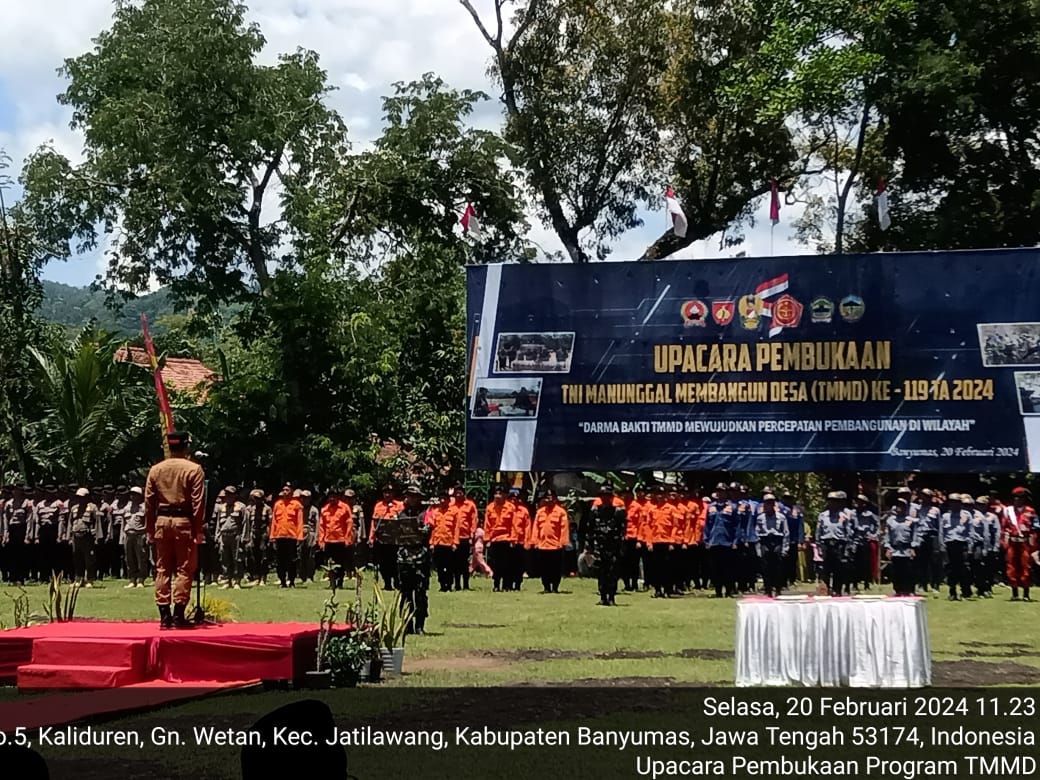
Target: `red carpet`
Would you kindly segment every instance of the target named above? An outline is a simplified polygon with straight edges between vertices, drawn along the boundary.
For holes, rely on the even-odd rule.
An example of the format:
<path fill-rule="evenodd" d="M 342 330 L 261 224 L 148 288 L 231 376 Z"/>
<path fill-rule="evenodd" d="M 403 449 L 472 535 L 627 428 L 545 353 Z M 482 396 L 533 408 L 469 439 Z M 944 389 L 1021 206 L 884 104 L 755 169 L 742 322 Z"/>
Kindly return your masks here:
<path fill-rule="evenodd" d="M 202 683 L 239 683 L 244 680 L 297 680 L 314 667 L 317 629 L 313 624 L 283 623 L 209 625 L 189 630 L 160 630 L 155 622 L 76 621 L 69 623 L 55 623 L 0 632 L 0 679 L 17 679 L 19 690 L 44 689 L 85 689 L 116 688 L 156 681 L 195 687 Z"/>

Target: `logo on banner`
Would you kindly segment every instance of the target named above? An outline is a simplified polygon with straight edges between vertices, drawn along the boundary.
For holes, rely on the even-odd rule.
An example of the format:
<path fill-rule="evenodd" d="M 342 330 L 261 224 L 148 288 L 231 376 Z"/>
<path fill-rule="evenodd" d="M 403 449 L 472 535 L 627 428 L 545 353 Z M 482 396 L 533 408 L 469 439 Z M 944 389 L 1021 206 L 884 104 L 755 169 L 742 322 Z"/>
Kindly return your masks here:
<path fill-rule="evenodd" d="M 818 297 L 812 301 L 810 305 L 811 311 L 811 318 L 813 323 L 830 324 L 832 321 L 834 310 L 834 303 L 829 299 L 825 297 Z"/>
<path fill-rule="evenodd" d="M 738 310 L 743 328 L 750 330 L 757 330 L 764 312 L 764 304 L 761 298 L 757 295 L 745 295 L 740 300 L 738 306 Z"/>
<path fill-rule="evenodd" d="M 846 322 L 853 323 L 859 321 L 863 316 L 865 312 L 865 303 L 861 297 L 853 295 L 849 295 L 842 300 L 839 306 L 839 311 L 841 316 Z"/>
<path fill-rule="evenodd" d="M 773 313 L 772 320 L 774 327 L 781 328 L 796 328 L 800 323 L 804 308 L 802 304 L 788 294 L 785 294 L 774 303 L 772 310 Z"/>
<path fill-rule="evenodd" d="M 714 301 L 712 304 L 712 316 L 714 320 L 718 325 L 723 326 L 727 325 L 733 320 L 735 312 L 735 301 Z"/>
<path fill-rule="evenodd" d="M 702 302 L 698 300 L 692 300 L 684 303 L 681 308 L 681 314 L 687 327 L 694 326 L 702 327 L 706 326 L 708 313 L 707 306 Z"/>

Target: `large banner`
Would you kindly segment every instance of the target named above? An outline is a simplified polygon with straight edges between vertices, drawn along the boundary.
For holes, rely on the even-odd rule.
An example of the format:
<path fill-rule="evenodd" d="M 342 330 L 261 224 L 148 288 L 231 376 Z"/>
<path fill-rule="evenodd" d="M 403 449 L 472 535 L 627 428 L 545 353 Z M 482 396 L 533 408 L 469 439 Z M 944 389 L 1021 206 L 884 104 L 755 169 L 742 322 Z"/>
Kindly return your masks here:
<path fill-rule="evenodd" d="M 467 468 L 491 470 L 837 470 L 981 472 L 1040 471 L 1040 249 L 627 263 L 474 265 L 468 269 L 468 340 L 470 355 L 467 424 Z"/>

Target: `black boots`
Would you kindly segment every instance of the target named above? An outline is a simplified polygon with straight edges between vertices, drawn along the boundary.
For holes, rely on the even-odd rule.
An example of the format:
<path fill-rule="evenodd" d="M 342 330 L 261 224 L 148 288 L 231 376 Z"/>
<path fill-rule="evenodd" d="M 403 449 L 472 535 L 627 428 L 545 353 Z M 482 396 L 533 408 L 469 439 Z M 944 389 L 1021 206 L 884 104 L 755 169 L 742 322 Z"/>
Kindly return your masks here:
<path fill-rule="evenodd" d="M 170 606 L 168 605 L 158 605 L 158 608 L 160 616 L 160 629 L 169 629 L 173 627 L 174 622 Z"/>
<path fill-rule="evenodd" d="M 172 626 L 177 629 L 192 629 L 195 627 L 193 623 L 185 617 L 186 605 L 184 604 L 178 604 L 174 606 Z"/>

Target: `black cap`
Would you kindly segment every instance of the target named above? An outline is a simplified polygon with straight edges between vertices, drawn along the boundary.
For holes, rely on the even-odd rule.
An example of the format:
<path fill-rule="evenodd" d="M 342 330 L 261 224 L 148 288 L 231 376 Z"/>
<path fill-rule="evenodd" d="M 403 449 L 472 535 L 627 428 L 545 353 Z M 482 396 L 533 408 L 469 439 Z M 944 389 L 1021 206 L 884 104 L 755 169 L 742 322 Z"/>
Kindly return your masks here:
<path fill-rule="evenodd" d="M 612 483 L 608 481 L 601 484 L 600 487 L 600 492 L 605 493 L 614 493 L 614 487 Z"/>
<path fill-rule="evenodd" d="M 179 445 L 183 445 L 189 443 L 191 440 L 190 434 L 184 431 L 171 431 L 166 434 L 166 440 L 168 444 L 172 446 Z"/>

